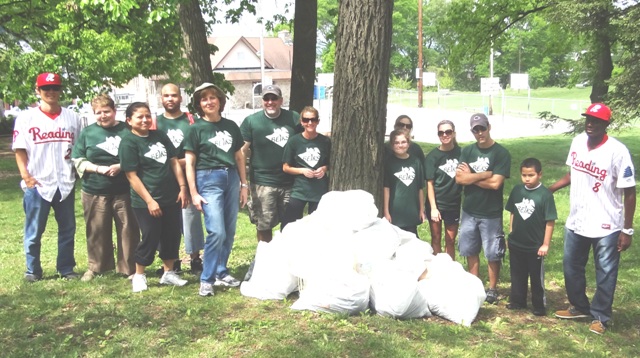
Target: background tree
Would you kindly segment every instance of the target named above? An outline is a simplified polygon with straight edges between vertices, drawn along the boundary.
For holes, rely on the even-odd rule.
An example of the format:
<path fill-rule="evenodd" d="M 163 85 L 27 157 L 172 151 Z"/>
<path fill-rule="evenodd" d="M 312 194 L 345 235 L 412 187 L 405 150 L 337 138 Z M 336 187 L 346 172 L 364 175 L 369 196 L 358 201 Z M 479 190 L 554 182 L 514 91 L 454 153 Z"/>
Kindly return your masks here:
<path fill-rule="evenodd" d="M 382 208 L 382 167 L 386 114 L 387 90 L 389 79 L 389 67 L 392 25 L 393 0 L 341 0 L 339 7 L 339 19 L 336 43 L 335 76 L 332 128 L 332 150 L 330 188 L 336 190 L 362 189 L 374 194 L 378 208 Z"/>

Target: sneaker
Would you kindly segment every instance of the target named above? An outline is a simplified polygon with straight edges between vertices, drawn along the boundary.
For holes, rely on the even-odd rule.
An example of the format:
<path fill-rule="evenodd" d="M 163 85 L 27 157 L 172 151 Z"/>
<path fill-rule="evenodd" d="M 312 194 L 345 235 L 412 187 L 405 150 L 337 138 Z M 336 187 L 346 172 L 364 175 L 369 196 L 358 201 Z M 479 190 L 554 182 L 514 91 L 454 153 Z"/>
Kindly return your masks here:
<path fill-rule="evenodd" d="M 564 310 L 560 310 L 555 312 L 555 316 L 559 318 L 566 319 L 570 319 L 587 318 L 591 316 L 588 314 L 583 313 L 579 311 L 575 308 L 575 307 L 571 306 L 568 309 Z"/>
<path fill-rule="evenodd" d="M 606 330 L 606 327 L 601 321 L 597 320 L 593 320 L 590 325 L 589 330 L 594 333 L 600 335 L 604 334 Z"/>
<path fill-rule="evenodd" d="M 173 271 L 167 271 L 165 272 L 160 280 L 160 284 L 179 286 L 183 286 L 189 281 L 180 278 L 176 273 L 176 272 L 172 270 Z"/>
<path fill-rule="evenodd" d="M 520 304 L 514 303 L 510 303 L 508 304 L 507 304 L 506 308 L 510 310 L 519 310 L 526 309 L 527 307 Z"/>
<path fill-rule="evenodd" d="M 81 277 L 80 274 L 77 273 L 73 271 L 70 272 L 65 274 L 60 274 L 61 278 L 67 280 L 73 280 L 78 279 Z"/>
<path fill-rule="evenodd" d="M 216 278 L 216 280 L 214 284 L 214 286 L 235 287 L 236 287 L 240 286 L 241 282 L 232 276 L 231 275 L 227 275 L 222 278 Z"/>
<path fill-rule="evenodd" d="M 495 304 L 498 300 L 498 293 L 497 289 L 488 289 L 486 292 L 486 302 L 488 302 L 490 304 Z"/>
<path fill-rule="evenodd" d="M 213 285 L 209 283 L 203 282 L 200 283 L 199 295 L 204 297 L 209 296 L 214 296 L 214 292 Z"/>
<path fill-rule="evenodd" d="M 203 263 L 201 258 L 194 258 L 196 259 L 191 259 L 190 265 L 191 267 L 191 272 L 195 274 L 196 273 L 201 273 L 203 270 Z"/>
<path fill-rule="evenodd" d="M 144 291 L 148 289 L 147 284 L 146 275 L 142 274 L 134 274 L 134 275 L 131 281 L 132 281 L 132 291 L 135 293 Z"/>
<path fill-rule="evenodd" d="M 82 275 L 81 280 L 82 282 L 86 282 L 90 281 L 95 277 L 96 273 L 90 270 L 88 270 Z"/>
<path fill-rule="evenodd" d="M 547 313 L 545 308 L 534 308 L 532 312 L 534 316 L 546 316 Z"/>
<path fill-rule="evenodd" d="M 176 273 L 182 273 L 181 264 L 181 260 L 179 259 L 174 262 L 174 266 L 173 271 Z M 161 278 L 164 274 L 165 273 L 164 266 L 160 266 L 156 271 L 156 275 Z"/>
<path fill-rule="evenodd" d="M 25 273 L 24 276 L 24 281 L 32 283 L 41 280 L 41 276 L 29 273 Z"/>
<path fill-rule="evenodd" d="M 244 281 L 249 281 L 250 279 L 251 278 L 255 263 L 255 258 L 250 264 L 250 265 L 246 274 L 244 278 Z"/>

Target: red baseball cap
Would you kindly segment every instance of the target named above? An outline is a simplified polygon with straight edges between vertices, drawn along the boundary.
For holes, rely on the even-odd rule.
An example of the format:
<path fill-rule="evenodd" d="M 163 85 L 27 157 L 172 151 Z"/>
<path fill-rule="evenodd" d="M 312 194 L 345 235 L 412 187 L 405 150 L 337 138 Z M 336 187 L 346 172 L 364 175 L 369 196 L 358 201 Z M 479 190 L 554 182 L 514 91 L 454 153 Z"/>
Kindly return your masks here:
<path fill-rule="evenodd" d="M 62 83 L 60 75 L 55 73 L 51 73 L 47 72 L 48 73 L 41 73 L 37 78 L 36 82 L 36 86 L 39 87 L 50 85 L 62 85 Z"/>
<path fill-rule="evenodd" d="M 588 107 L 586 112 L 581 115 L 584 116 L 589 116 L 593 117 L 609 122 L 611 117 L 611 111 L 609 107 L 602 103 L 593 103 Z"/>

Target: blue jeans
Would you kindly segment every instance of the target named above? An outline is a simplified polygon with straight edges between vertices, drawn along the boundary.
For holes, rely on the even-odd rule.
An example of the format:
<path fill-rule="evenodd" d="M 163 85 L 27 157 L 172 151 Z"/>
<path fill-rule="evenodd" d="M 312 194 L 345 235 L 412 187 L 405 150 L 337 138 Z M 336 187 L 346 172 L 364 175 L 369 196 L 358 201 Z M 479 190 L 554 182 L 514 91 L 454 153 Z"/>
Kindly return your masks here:
<path fill-rule="evenodd" d="M 236 167 L 227 169 L 198 170 L 196 174 L 196 183 L 198 192 L 208 203 L 202 205 L 207 235 L 205 241 L 203 260 L 203 271 L 201 275 L 201 282 L 214 284 L 216 278 L 221 278 L 229 274 L 227 265 L 233 244 L 236 230 L 236 224 L 239 207 L 239 198 L 240 180 Z"/>
<path fill-rule="evenodd" d="M 201 218 L 201 214 L 194 205 L 190 203 L 185 209 L 182 209 L 182 223 L 185 247 L 186 253 L 190 255 L 194 253 L 199 253 L 204 247 L 204 236 Z"/>
<path fill-rule="evenodd" d="M 26 258 L 27 274 L 33 274 L 41 277 L 43 273 L 40 257 L 41 251 L 41 238 L 45 230 L 50 209 L 53 208 L 58 226 L 58 252 L 56 264 L 57 271 L 63 276 L 72 273 L 76 263 L 74 257 L 74 240 L 76 228 L 74 205 L 75 194 L 73 190 L 64 200 L 60 201 L 62 195 L 58 189 L 50 203 L 41 197 L 36 188 L 26 188 L 24 193 L 23 204 L 25 215 L 24 238 L 24 247 Z"/>
<path fill-rule="evenodd" d="M 599 238 L 590 238 L 579 235 L 568 229 L 565 229 L 564 256 L 563 263 L 565 283 L 567 294 L 570 304 L 583 313 L 590 313 L 593 317 L 605 324 L 611 319 L 615 288 L 616 288 L 620 254 L 617 249 L 617 243 L 620 232 L 617 231 L 607 236 Z M 586 286 L 585 269 L 591 247 L 593 247 L 594 260 L 596 271 L 596 290 L 590 305 L 586 292 Z"/>

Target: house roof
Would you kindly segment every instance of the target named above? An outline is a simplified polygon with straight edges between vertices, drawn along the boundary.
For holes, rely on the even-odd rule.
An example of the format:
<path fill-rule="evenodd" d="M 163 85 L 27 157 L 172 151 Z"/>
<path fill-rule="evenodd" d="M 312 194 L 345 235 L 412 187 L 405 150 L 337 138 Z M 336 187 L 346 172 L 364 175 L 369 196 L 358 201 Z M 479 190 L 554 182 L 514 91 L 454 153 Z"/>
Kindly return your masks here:
<path fill-rule="evenodd" d="M 214 37 L 208 38 L 208 42 L 216 46 L 218 50 L 215 54 L 211 56 L 211 61 L 213 70 L 222 70 L 219 66 L 221 62 L 225 59 L 236 46 L 246 46 L 251 49 L 256 58 L 259 58 L 260 41 L 260 37 L 228 36 Z M 275 37 L 263 37 L 264 49 L 265 68 L 282 71 L 291 71 L 292 66 L 293 50 L 292 46 L 285 44 L 282 39 Z M 227 66 L 224 70 L 230 70 Z"/>

